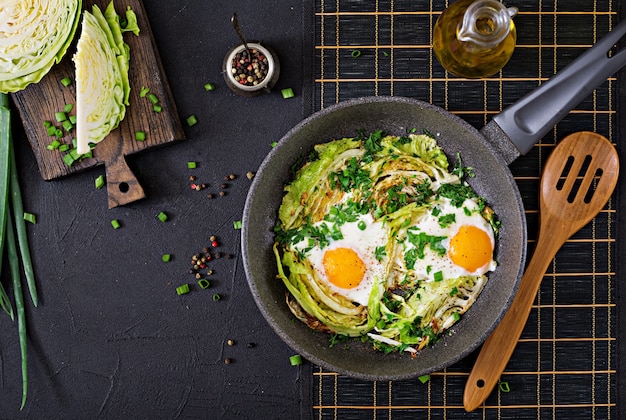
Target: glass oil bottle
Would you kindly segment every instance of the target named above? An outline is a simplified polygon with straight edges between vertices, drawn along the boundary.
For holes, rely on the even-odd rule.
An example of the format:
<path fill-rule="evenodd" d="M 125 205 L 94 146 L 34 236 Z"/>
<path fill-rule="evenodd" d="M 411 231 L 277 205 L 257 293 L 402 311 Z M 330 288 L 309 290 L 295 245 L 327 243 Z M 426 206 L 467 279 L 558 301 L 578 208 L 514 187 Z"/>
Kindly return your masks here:
<path fill-rule="evenodd" d="M 439 17 L 435 25 L 433 33 L 433 50 L 437 58 L 443 67 L 451 73 L 457 76 L 469 78 L 479 78 L 491 76 L 503 68 L 512 56 L 516 41 L 516 29 L 512 19 L 519 12 L 516 7 L 507 8 L 500 2 L 496 0 L 457 0 L 448 7 Z"/>

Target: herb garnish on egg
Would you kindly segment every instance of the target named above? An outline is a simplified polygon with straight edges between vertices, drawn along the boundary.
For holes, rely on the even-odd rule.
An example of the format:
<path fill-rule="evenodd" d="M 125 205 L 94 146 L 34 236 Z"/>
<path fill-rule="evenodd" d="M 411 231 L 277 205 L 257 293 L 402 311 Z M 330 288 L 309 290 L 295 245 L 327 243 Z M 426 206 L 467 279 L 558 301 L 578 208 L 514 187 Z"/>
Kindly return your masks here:
<path fill-rule="evenodd" d="M 496 268 L 494 253 L 498 222 L 485 200 L 474 192 L 463 178 L 472 174 L 471 168 L 462 168 L 459 157 L 457 166 L 451 169 L 447 158 L 430 132 L 419 134 L 414 130 L 403 136 L 389 136 L 380 131 L 352 138 L 344 138 L 317 145 L 307 161 L 293 168 L 293 181 L 286 186 L 275 229 L 276 241 L 274 248 L 279 275 L 288 290 L 287 303 L 296 317 L 315 330 L 330 333 L 334 343 L 338 337 L 357 337 L 373 343 L 375 349 L 382 351 L 409 351 L 413 354 L 433 343 L 469 309 L 485 285 L 488 273 Z"/>

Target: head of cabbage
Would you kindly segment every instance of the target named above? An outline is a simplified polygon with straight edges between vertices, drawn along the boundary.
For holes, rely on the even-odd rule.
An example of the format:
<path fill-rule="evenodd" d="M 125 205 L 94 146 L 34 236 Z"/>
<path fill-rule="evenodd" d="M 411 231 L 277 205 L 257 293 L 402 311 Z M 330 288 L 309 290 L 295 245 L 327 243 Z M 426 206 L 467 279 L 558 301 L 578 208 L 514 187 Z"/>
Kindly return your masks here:
<path fill-rule="evenodd" d="M 0 92 L 7 93 L 20 91 L 30 84 L 39 82 L 49 71 L 54 64 L 60 62 L 72 41 L 78 26 L 82 5 L 82 0 L 10 0 L 0 5 Z"/>

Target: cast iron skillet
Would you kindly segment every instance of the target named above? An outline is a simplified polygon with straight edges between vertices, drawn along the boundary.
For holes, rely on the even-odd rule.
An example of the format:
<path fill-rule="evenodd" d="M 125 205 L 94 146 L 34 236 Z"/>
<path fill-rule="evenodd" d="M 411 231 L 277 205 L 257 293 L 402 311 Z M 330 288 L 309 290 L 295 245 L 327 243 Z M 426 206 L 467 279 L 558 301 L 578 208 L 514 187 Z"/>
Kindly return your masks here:
<path fill-rule="evenodd" d="M 622 22 L 595 46 L 587 51 L 557 75 L 498 115 L 479 132 L 465 121 L 434 105 L 416 100 L 398 97 L 369 97 L 343 102 L 323 110 L 306 119 L 287 133 L 261 164 L 248 195 L 243 215 L 242 250 L 245 272 L 254 298 L 262 314 L 280 337 L 291 347 L 307 359 L 327 369 L 358 378 L 372 380 L 391 380 L 404 379 L 443 369 L 465 357 L 482 343 L 497 324 L 510 304 L 523 272 L 526 255 L 526 223 L 522 201 L 515 182 L 507 165 L 520 155 L 525 153 L 559 121 L 598 86 L 626 63 L 626 50 L 609 57 L 609 52 L 626 32 L 626 22 Z M 360 129 L 366 132 L 382 129 L 391 134 L 401 135 L 411 128 L 426 129 L 437 136 L 439 143 L 453 161 L 460 152 L 464 165 L 474 168 L 477 177 L 469 180 L 475 190 L 487 199 L 502 222 L 496 254 L 499 264 L 476 302 L 441 342 L 420 352 L 415 359 L 408 354 L 382 354 L 371 349 L 371 345 L 356 340 L 329 348 L 329 335 L 316 333 L 292 316 L 285 301 L 286 288 L 277 277 L 276 261 L 272 249 L 274 241 L 273 229 L 283 194 L 283 185 L 290 181 L 290 166 L 311 151 L 314 145 L 345 136 L 355 136 Z"/>

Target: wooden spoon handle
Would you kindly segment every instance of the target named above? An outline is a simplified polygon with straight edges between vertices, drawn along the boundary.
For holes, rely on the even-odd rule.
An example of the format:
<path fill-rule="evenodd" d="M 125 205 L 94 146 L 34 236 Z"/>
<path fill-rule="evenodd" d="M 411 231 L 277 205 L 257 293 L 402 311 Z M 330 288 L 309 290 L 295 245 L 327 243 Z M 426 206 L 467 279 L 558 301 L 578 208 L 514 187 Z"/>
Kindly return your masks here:
<path fill-rule="evenodd" d="M 514 350 L 528 318 L 533 303 L 546 270 L 559 248 L 567 238 L 557 233 L 557 231 L 539 238 L 534 253 L 524 274 L 511 306 L 500 323 L 484 343 L 468 379 L 464 392 L 463 404 L 466 411 L 473 411 L 489 396 L 498 381 L 508 362 Z M 550 224 L 550 220 L 545 220 L 546 224 Z"/>

